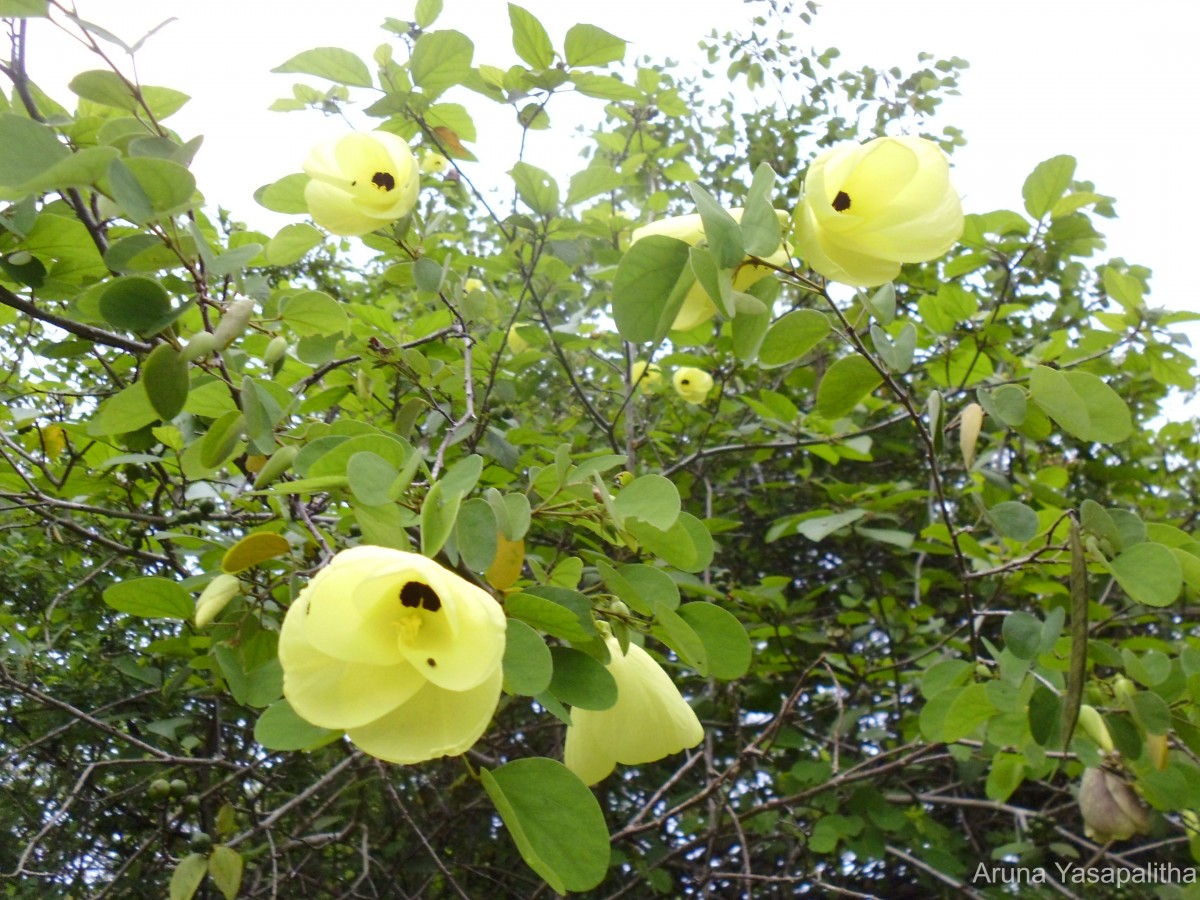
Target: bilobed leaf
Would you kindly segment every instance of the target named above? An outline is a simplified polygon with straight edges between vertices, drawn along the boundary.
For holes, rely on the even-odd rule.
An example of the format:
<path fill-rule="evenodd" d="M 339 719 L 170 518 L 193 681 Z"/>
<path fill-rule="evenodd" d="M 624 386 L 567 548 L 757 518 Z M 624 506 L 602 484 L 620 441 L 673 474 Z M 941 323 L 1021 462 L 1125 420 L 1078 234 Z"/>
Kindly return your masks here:
<path fill-rule="evenodd" d="M 325 237 L 323 232 L 305 223 L 293 223 L 283 227 L 267 245 L 266 250 L 267 261 L 272 265 L 283 266 L 290 265 L 302 259 L 309 251 L 323 242 Z"/>
<path fill-rule="evenodd" d="M 555 637 L 574 642 L 588 642 L 596 635 L 595 627 L 591 620 L 591 605 L 587 598 L 570 591 L 564 591 L 565 594 L 575 594 L 577 600 L 568 604 L 563 595 L 554 595 L 555 599 L 540 595 L 547 592 L 548 588 L 539 588 L 539 594 L 529 592 L 513 594 L 505 599 L 505 607 L 509 615 Z"/>
<path fill-rule="evenodd" d="M 453 29 L 422 33 L 414 46 L 410 63 L 410 68 L 414 84 L 419 87 L 430 97 L 437 96 L 450 87 L 463 82 L 470 76 L 474 45 L 465 35 Z"/>
<path fill-rule="evenodd" d="M 554 214 L 559 204 L 559 189 L 553 177 L 544 170 L 524 162 L 517 162 L 510 171 L 520 199 L 535 212 L 547 217 Z"/>
<path fill-rule="evenodd" d="M 552 647 L 550 651 L 553 661 L 553 671 L 549 691 L 562 702 L 571 706 L 591 710 L 603 710 L 612 707 L 617 700 L 617 685 L 615 679 L 604 665 L 588 654 L 570 647 Z"/>
<path fill-rule="evenodd" d="M 758 350 L 758 365 L 764 368 L 772 368 L 784 365 L 798 359 L 818 344 L 832 330 L 827 316 L 816 310 L 801 309 L 788 312 L 770 326 Z"/>
<path fill-rule="evenodd" d="M 653 634 L 677 653 L 682 660 L 704 677 L 710 674 L 707 648 L 700 636 L 691 625 L 674 610 L 664 605 L 656 607 L 654 617 L 655 623 L 652 629 Z"/>
<path fill-rule="evenodd" d="M 267 560 L 279 557 L 289 552 L 291 547 L 286 538 L 274 532 L 256 532 L 245 536 L 227 550 L 223 557 L 221 567 L 223 572 L 235 574 L 255 566 Z"/>
<path fill-rule="evenodd" d="M 104 289 L 99 301 L 100 314 L 108 324 L 126 331 L 144 332 L 170 312 L 170 303 L 167 291 L 158 281 L 142 276 L 125 276 L 111 281 Z"/>
<path fill-rule="evenodd" d="M 1040 651 L 1042 628 L 1042 623 L 1029 613 L 1018 610 L 1005 615 L 1002 631 L 1006 649 L 1019 659 L 1024 660 L 1036 659 Z"/>
<path fill-rule="evenodd" d="M 350 51 L 334 47 L 319 47 L 302 52 L 271 71 L 278 73 L 296 73 L 312 75 L 342 84 L 369 88 L 373 86 L 369 69 L 359 57 Z"/>
<path fill-rule="evenodd" d="M 1026 210 L 1034 219 L 1038 219 L 1050 212 L 1069 187 L 1075 170 L 1076 160 L 1069 155 L 1060 155 L 1039 163 L 1025 181 L 1022 190 Z"/>
<path fill-rule="evenodd" d="M 693 629 L 703 644 L 708 664 L 708 675 L 723 680 L 739 679 L 748 671 L 751 660 L 752 648 L 746 629 L 736 617 L 717 604 L 708 602 L 691 602 L 678 607 L 677 615 Z"/>
<path fill-rule="evenodd" d="M 176 582 L 160 577 L 142 577 L 119 582 L 106 589 L 102 597 L 107 605 L 121 612 L 143 618 L 164 618 L 184 620 L 190 618 L 194 610 L 194 605 L 190 594 Z"/>
<path fill-rule="evenodd" d="M 152 407 L 144 385 L 139 382 L 126 387 L 113 396 L 102 402 L 88 423 L 87 430 L 90 435 L 99 437 L 124 434 L 138 430 L 158 420 L 160 416 Z"/>
<path fill-rule="evenodd" d="M 195 178 L 185 167 L 174 161 L 152 157 L 128 157 L 120 162 L 132 173 L 155 215 L 169 214 L 185 208 L 191 201 L 196 187 Z"/>
<path fill-rule="evenodd" d="M 212 424 L 202 440 L 200 455 L 201 464 L 208 469 L 216 468 L 227 460 L 245 433 L 246 420 L 241 411 L 236 409 L 224 414 Z"/>
<path fill-rule="evenodd" d="M 283 306 L 282 319 L 300 336 L 342 334 L 349 329 L 349 319 L 343 307 L 328 294 L 318 291 L 305 291 L 290 298 Z"/>
<path fill-rule="evenodd" d="M 617 493 L 613 500 L 613 507 L 622 518 L 633 518 L 640 519 L 663 531 L 670 529 L 678 517 L 681 506 L 678 490 L 670 480 L 658 474 L 648 474 L 636 478 Z"/>
<path fill-rule="evenodd" d="M 22 116 L 5 113 L 0 115 L 0 146 L 4 146 L 4 152 L 0 154 L 0 187 L 17 187 L 34 178 L 58 162 L 70 156 L 70 151 L 56 136 L 53 130 L 46 126 Z"/>
<path fill-rule="evenodd" d="M 1178 560 L 1170 548 L 1156 542 L 1144 541 L 1129 547 L 1112 560 L 1111 567 L 1114 576 L 1121 587 L 1130 598 L 1145 605 L 1159 607 L 1168 606 L 1178 598 L 1183 586 L 1183 572 Z"/>
<path fill-rule="evenodd" d="M 513 761 L 495 770 L 482 769 L 481 776 L 484 787 L 509 831 L 526 863 L 558 893 L 589 890 L 599 884 L 607 873 L 610 856 L 609 836 L 602 811 L 592 791 L 564 765 L 554 760 L 535 757 Z"/>
<path fill-rule="evenodd" d="M 593 165 L 572 175 L 566 201 L 568 206 L 581 202 L 596 195 L 610 191 L 626 183 L 626 177 L 607 165 Z"/>
<path fill-rule="evenodd" d="M 304 214 L 309 211 L 304 196 L 305 185 L 312 179 L 306 174 L 300 172 L 285 176 L 272 184 L 261 186 L 254 194 L 255 200 L 266 209 L 285 214 Z"/>
<path fill-rule="evenodd" d="M 190 385 L 188 366 L 175 349 L 167 343 L 158 344 L 142 365 L 140 380 L 144 385 L 150 403 L 154 410 L 164 422 L 168 422 L 181 412 L 186 402 Z"/>
<path fill-rule="evenodd" d="M 483 572 L 489 569 L 496 557 L 498 548 L 498 527 L 495 514 L 487 501 L 480 498 L 473 498 L 463 503 L 459 511 L 455 528 L 455 541 L 462 560 L 472 571 Z"/>
<path fill-rule="evenodd" d="M 984 684 L 971 684 L 958 693 L 949 706 L 942 724 L 941 740 L 952 743 L 970 735 L 981 725 L 993 717 L 997 711 L 991 702 Z"/>
<path fill-rule="evenodd" d="M 508 10 L 512 33 L 512 45 L 519 58 L 535 69 L 547 69 L 553 64 L 554 58 L 553 46 L 548 34 L 538 19 L 528 11 L 509 2 Z"/>
<path fill-rule="evenodd" d="M 112 159 L 106 173 L 112 198 L 120 207 L 124 217 L 137 224 L 145 224 L 154 218 L 153 204 L 128 166 L 120 159 Z"/>
<path fill-rule="evenodd" d="M 1133 429 L 1131 413 L 1127 405 L 1118 393 L 1096 376 L 1083 371 L 1060 371 L 1044 366 L 1035 366 L 1030 373 L 1031 399 L 1052 419 L 1068 433 L 1082 440 L 1103 443 L 1117 443 L 1129 438 Z"/>
<path fill-rule="evenodd" d="M 988 516 L 996 526 L 1002 536 L 1022 542 L 1030 540 L 1037 534 L 1039 527 L 1038 515 L 1032 508 L 1018 501 L 1003 501 L 988 509 Z"/>
<path fill-rule="evenodd" d="M 986 796 L 991 800 L 1003 804 L 1024 781 L 1025 755 L 1000 751 L 995 754 L 986 780 L 985 789 Z"/>
<path fill-rule="evenodd" d="M 588 66 L 602 66 L 623 60 L 626 52 L 626 41 L 594 25 L 580 23 L 572 26 L 566 34 L 564 50 L 567 63 L 571 67 Z"/>
<path fill-rule="evenodd" d="M 709 192 L 694 182 L 688 186 L 703 223 L 706 243 L 719 267 L 729 269 L 737 267 L 745 257 L 746 253 L 739 223 L 716 200 Z"/>
<path fill-rule="evenodd" d="M 421 508 L 421 554 L 432 558 L 440 551 L 452 533 L 463 495 L 458 492 L 445 492 L 443 482 L 439 481 L 434 484 L 427 494 Z"/>
<path fill-rule="evenodd" d="M 243 871 L 243 859 L 237 851 L 227 846 L 219 845 L 213 847 L 208 862 L 208 874 L 226 900 L 235 900 L 240 888 Z"/>
<path fill-rule="evenodd" d="M 197 853 L 191 853 L 180 860 L 171 877 L 168 890 L 168 900 L 191 900 L 207 873 L 208 863 L 204 855 Z"/>
<path fill-rule="evenodd" d="M 612 290 L 613 317 L 619 333 L 625 340 L 635 343 L 656 341 L 665 336 L 688 290 L 694 281 L 689 264 L 690 246 L 683 241 L 665 236 L 654 235 L 642 239 L 630 246 L 619 263 Z"/>
<path fill-rule="evenodd" d="M 815 410 L 824 417 L 832 419 L 842 416 L 849 412 L 881 383 L 882 378 L 873 365 L 861 356 L 848 356 L 835 361 L 826 371 L 818 387 Z"/>
<path fill-rule="evenodd" d="M 541 636 L 522 620 L 509 618 L 508 623 L 506 641 L 503 660 L 504 686 L 510 693 L 535 697 L 549 687 L 553 671 L 553 662 L 550 650 Z"/>
<path fill-rule="evenodd" d="M 362 451 L 354 454 L 348 459 L 345 470 L 348 484 L 352 493 L 359 502 L 369 506 L 382 505 L 389 502 L 389 489 L 399 473 L 392 463 L 375 453 L 368 451 Z"/>

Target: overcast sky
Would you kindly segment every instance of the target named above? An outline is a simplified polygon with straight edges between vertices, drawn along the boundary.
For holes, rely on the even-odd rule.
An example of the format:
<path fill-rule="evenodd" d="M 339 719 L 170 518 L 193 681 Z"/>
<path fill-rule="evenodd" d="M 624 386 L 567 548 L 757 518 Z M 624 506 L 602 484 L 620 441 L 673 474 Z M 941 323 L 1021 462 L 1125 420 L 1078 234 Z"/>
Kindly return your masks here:
<path fill-rule="evenodd" d="M 1198 141 L 1196 68 L 1191 65 L 1195 28 L 1183 19 L 1187 5 L 1169 0 L 1014 0 L 989 4 L 960 0 L 827 0 L 811 27 L 794 22 L 799 44 L 820 49 L 837 46 L 844 66 L 913 67 L 919 50 L 969 59 L 960 97 L 944 105 L 939 121 L 963 128 L 969 143 L 955 154 L 956 179 L 969 213 L 1006 206 L 1020 210 L 1022 180 L 1038 161 L 1065 152 L 1079 158 L 1077 174 L 1116 199 L 1120 221 L 1100 223 L 1109 236 L 1109 255 L 1148 265 L 1155 271 L 1151 304 L 1200 310 L 1200 300 L 1191 288 L 1190 267 L 1197 254 L 1190 213 L 1200 207 L 1200 186 L 1194 172 Z M 388 38 L 377 26 L 387 16 L 408 18 L 411 0 L 354 0 L 332 3 L 237 0 L 77 0 L 81 12 L 131 42 L 168 16 L 179 17 L 147 42 L 137 58 L 141 80 L 185 90 L 194 100 L 168 122 L 186 138 L 202 132 L 207 140 L 194 169 L 207 196 L 256 226 L 272 231 L 285 220 L 268 218 L 250 198 L 255 187 L 298 169 L 305 152 L 320 134 L 341 131 L 345 124 L 310 113 L 273 114 L 265 109 L 273 99 L 289 94 L 295 76 L 270 74 L 269 70 L 301 50 L 323 45 L 344 46 L 369 60 L 374 47 Z M 522 4 L 543 20 L 556 44 L 574 21 L 589 21 L 632 41 L 632 55 L 668 56 L 701 65 L 696 42 L 711 30 L 741 29 L 762 4 L 745 5 L 737 0 L 600 0 L 584 3 L 526 0 Z M 516 62 L 503 0 L 448 0 L 439 27 L 458 27 L 476 41 L 476 61 L 505 66 Z M 71 74 L 96 64 L 38 24 L 30 48 L 31 75 L 62 99 Z M 513 148 L 482 129 L 476 152 L 505 171 L 515 159 Z M 463 98 L 473 110 L 487 104 L 470 94 Z"/>

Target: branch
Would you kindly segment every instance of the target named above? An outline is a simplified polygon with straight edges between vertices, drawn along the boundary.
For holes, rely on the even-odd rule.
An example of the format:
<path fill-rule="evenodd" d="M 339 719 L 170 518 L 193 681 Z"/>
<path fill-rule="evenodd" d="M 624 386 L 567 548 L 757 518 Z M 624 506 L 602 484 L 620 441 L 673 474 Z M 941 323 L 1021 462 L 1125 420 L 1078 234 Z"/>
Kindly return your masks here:
<path fill-rule="evenodd" d="M 151 344 L 126 338 L 120 335 L 88 325 L 71 320 L 39 308 L 31 302 L 0 286 L 0 302 L 34 318 L 53 325 L 92 342 L 109 346 L 136 354 L 147 354 L 152 348 Z"/>

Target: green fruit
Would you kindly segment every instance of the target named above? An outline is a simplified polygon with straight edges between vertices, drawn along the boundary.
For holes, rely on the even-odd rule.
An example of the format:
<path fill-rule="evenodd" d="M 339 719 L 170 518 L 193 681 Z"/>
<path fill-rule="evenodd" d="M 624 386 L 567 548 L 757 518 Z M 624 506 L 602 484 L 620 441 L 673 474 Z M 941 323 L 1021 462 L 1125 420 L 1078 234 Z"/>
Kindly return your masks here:
<path fill-rule="evenodd" d="M 149 786 L 147 793 L 151 800 L 158 801 L 165 800 L 171 793 L 171 784 L 165 779 L 160 778 L 152 781 Z"/>
<path fill-rule="evenodd" d="M 196 852 L 205 852 L 212 848 L 212 838 L 205 832 L 199 831 L 191 834 L 189 841 L 189 848 Z"/>
<path fill-rule="evenodd" d="M 185 780 L 176 778 L 170 781 L 169 786 L 170 794 L 175 797 L 183 797 L 188 791 L 188 786 Z"/>
<path fill-rule="evenodd" d="M 200 799 L 198 795 L 194 794 L 189 794 L 182 800 L 182 806 L 185 811 L 190 813 L 198 811 L 200 807 Z"/>

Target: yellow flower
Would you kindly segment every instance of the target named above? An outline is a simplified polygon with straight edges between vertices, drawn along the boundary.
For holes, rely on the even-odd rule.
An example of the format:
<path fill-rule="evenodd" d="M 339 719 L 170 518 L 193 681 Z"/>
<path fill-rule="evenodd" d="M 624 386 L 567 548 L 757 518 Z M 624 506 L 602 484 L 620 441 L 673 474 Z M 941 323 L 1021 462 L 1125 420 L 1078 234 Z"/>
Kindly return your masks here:
<path fill-rule="evenodd" d="M 463 284 L 464 293 L 470 293 L 476 291 L 481 291 L 485 288 L 483 281 L 477 278 L 466 278 Z"/>
<path fill-rule="evenodd" d="M 948 251 L 963 233 L 963 216 L 959 196 L 950 183 L 948 159 L 934 142 L 914 137 L 882 137 L 860 145 L 844 144 L 822 154 L 811 164 L 805 178 L 803 200 L 796 212 L 795 249 L 811 268 L 831 280 L 854 286 L 876 286 L 894 279 L 902 263 L 932 260 Z"/>
<path fill-rule="evenodd" d="M 656 364 L 638 360 L 631 365 L 631 383 L 637 386 L 640 391 L 649 393 L 661 384 L 661 368 Z"/>
<path fill-rule="evenodd" d="M 421 555 L 375 546 L 361 546 L 339 552 L 308 584 L 288 609 L 279 638 L 279 656 L 284 675 L 284 695 L 299 716 L 320 727 L 345 730 L 349 739 L 369 755 L 399 763 L 410 763 L 464 753 L 482 734 L 494 712 L 501 689 L 506 620 L 498 603 L 485 591 Z"/>
<path fill-rule="evenodd" d="M 450 167 L 450 162 L 445 156 L 430 149 L 425 149 L 422 153 L 420 161 L 420 172 L 423 174 L 440 174 Z"/>
<path fill-rule="evenodd" d="M 607 668 L 617 682 L 618 696 L 615 705 L 606 710 L 596 711 L 575 708 L 571 710 L 572 725 L 567 728 L 564 763 L 588 785 L 596 784 L 612 772 L 616 764 L 631 765 L 652 762 L 697 745 L 703 738 L 703 727 L 667 674 L 644 649 L 632 643 L 624 656 L 615 637 L 605 639 L 612 657 Z"/>
<path fill-rule="evenodd" d="M 525 327 L 526 323 L 518 323 L 510 327 L 507 332 L 506 343 L 511 352 L 515 355 L 519 355 L 529 348 L 529 343 L 520 333 L 520 329 Z"/>
<path fill-rule="evenodd" d="M 686 402 L 696 405 L 704 403 L 713 386 L 712 376 L 703 370 L 692 367 L 684 367 L 676 370 L 673 376 L 673 384 L 676 391 Z"/>
<path fill-rule="evenodd" d="M 407 143 L 394 134 L 376 131 L 368 133 L 353 133 L 323 141 L 311 151 L 302 168 L 312 178 L 305 188 L 305 199 L 312 217 L 317 224 L 334 234 L 349 236 L 366 234 L 407 215 L 416 203 L 419 185 L 418 163 Z"/>
<path fill-rule="evenodd" d="M 706 239 L 701 217 L 698 213 L 659 220 L 634 230 L 631 237 L 631 243 L 652 235 L 660 235 L 675 238 L 694 246 Z M 711 319 L 717 312 L 717 308 L 702 286 L 697 282 L 690 289 L 672 325 L 674 330 L 689 330 Z M 733 277 L 733 290 L 744 293 L 754 284 L 771 274 L 773 269 L 749 263 L 748 260 L 738 267 Z M 782 246 L 765 260 L 777 266 L 785 266 L 789 261 L 789 254 Z M 744 211 L 741 207 L 727 210 L 734 219 L 740 222 Z M 782 224 L 786 224 L 786 213 L 777 211 Z"/>

